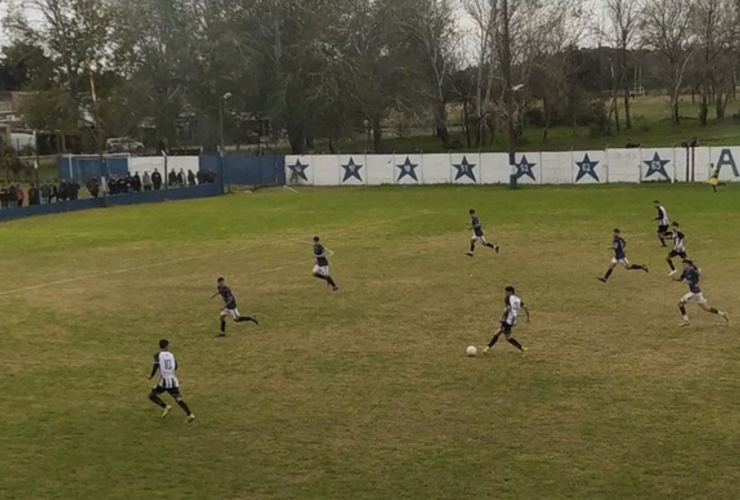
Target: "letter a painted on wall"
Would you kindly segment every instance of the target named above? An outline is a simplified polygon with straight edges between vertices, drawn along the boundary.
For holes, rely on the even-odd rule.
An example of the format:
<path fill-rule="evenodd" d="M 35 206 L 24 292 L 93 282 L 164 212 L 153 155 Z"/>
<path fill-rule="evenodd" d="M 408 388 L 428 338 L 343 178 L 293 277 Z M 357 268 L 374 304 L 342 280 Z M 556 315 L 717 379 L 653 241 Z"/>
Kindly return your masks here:
<path fill-rule="evenodd" d="M 736 177 L 740 177 L 740 173 L 731 150 L 729 149 L 723 149 L 720 154 L 719 158 L 716 165 L 718 172 L 721 172 L 722 167 L 727 165 L 731 167 L 733 171 L 733 175 Z"/>

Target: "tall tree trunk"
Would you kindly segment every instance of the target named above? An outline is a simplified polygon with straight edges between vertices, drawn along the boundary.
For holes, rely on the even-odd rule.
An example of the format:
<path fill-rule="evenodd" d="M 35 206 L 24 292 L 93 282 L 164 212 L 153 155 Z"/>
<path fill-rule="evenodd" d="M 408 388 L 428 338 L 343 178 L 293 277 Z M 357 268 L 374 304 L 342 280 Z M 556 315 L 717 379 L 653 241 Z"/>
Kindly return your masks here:
<path fill-rule="evenodd" d="M 631 129 L 632 127 L 630 108 L 630 91 L 628 85 L 625 85 L 624 92 L 624 98 L 625 120 L 625 125 L 626 129 Z"/>
<path fill-rule="evenodd" d="M 447 123 L 447 113 L 446 104 L 440 100 L 439 102 L 435 103 L 433 113 L 434 113 L 435 131 L 436 136 L 441 142 L 445 146 L 449 145 L 450 138 Z"/>
<path fill-rule="evenodd" d="M 300 155 L 305 153 L 305 146 L 306 142 L 305 137 L 305 132 L 302 124 L 292 120 L 287 127 L 288 136 L 292 154 Z"/>
<path fill-rule="evenodd" d="M 707 125 L 708 113 L 708 95 L 706 86 L 705 82 L 702 86 L 702 91 L 700 108 L 699 117 L 700 125 L 705 126 Z"/>
<path fill-rule="evenodd" d="M 503 39 L 501 40 L 502 44 L 502 71 L 504 79 L 504 99 L 506 112 L 507 126 L 507 145 L 509 153 L 514 152 L 515 148 L 514 113 L 512 83 L 512 61 L 511 50 L 510 29 L 509 0 L 503 0 L 502 5 Z"/>
<path fill-rule="evenodd" d="M 613 108 L 616 131 L 619 133 L 621 131 L 619 113 L 618 95 L 616 86 L 613 95 L 612 108 Z"/>
<path fill-rule="evenodd" d="M 382 131 L 381 120 L 380 116 L 375 116 L 372 120 L 373 147 L 375 153 L 380 153 L 382 145 Z"/>

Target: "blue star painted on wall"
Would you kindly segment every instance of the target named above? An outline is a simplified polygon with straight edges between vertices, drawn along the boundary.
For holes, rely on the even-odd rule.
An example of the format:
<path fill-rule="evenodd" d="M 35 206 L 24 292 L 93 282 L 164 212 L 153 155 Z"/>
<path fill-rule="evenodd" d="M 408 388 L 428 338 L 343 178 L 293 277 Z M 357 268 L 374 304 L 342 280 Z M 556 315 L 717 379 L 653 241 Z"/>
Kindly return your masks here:
<path fill-rule="evenodd" d="M 309 182 L 305 172 L 309 165 L 305 165 L 300 162 L 300 159 L 297 159 L 295 165 L 287 165 L 292 172 L 294 177 L 300 178 L 307 182 Z"/>
<path fill-rule="evenodd" d="M 419 182 L 415 169 L 420 165 L 412 163 L 409 157 L 407 156 L 403 164 L 396 165 L 400 172 L 396 182 L 398 182 L 405 177 L 411 177 L 414 181 Z"/>
<path fill-rule="evenodd" d="M 579 169 L 576 179 L 576 183 L 580 181 L 584 176 L 588 175 L 598 182 L 600 182 L 598 175 L 595 170 L 596 166 L 601 162 L 597 161 L 594 161 L 590 159 L 588 154 L 586 153 L 583 160 L 575 163 Z"/>
<path fill-rule="evenodd" d="M 649 167 L 645 175 L 645 178 L 648 178 L 657 173 L 661 175 L 666 179 L 671 180 L 666 170 L 666 165 L 670 163 L 670 160 L 662 160 L 658 152 L 655 152 L 653 159 L 643 162 Z"/>
<path fill-rule="evenodd" d="M 348 164 L 344 165 L 341 165 L 345 170 L 344 176 L 342 182 L 346 182 L 351 178 L 356 178 L 358 181 L 363 182 L 363 180 L 360 174 L 360 171 L 364 166 L 356 164 L 353 157 L 350 157 Z"/>
<path fill-rule="evenodd" d="M 462 178 L 467 177 L 477 184 L 477 180 L 475 176 L 474 169 L 476 165 L 469 162 L 466 156 L 464 156 L 461 163 L 452 165 L 457 169 L 457 172 L 454 180 L 457 181 Z"/>
<path fill-rule="evenodd" d="M 522 178 L 523 176 L 527 176 L 536 182 L 536 178 L 534 174 L 533 169 L 537 164 L 528 162 L 526 155 L 523 155 L 521 161 L 518 163 L 514 163 L 515 168 L 517 169 L 516 178 L 517 180 Z"/>

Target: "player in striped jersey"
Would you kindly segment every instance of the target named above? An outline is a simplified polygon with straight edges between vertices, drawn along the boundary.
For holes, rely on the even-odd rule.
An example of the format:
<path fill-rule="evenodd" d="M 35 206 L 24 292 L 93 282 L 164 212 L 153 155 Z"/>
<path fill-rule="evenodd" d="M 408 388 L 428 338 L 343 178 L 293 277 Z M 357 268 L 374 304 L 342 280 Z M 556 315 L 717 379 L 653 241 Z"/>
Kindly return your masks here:
<path fill-rule="evenodd" d="M 515 295 L 515 288 L 509 285 L 505 289 L 505 309 L 501 319 L 500 326 L 489 343 L 484 350 L 484 354 L 488 352 L 496 343 L 502 333 L 503 333 L 510 344 L 525 354 L 528 349 L 522 346 L 517 340 L 512 337 L 512 330 L 516 325 L 521 311 L 524 310 L 528 323 L 530 320 L 529 310 L 521 299 Z"/>
<path fill-rule="evenodd" d="M 685 234 L 680 231 L 678 222 L 672 222 L 672 232 L 667 234 L 672 238 L 672 249 L 666 258 L 666 260 L 671 270 L 668 276 L 674 276 L 677 272 L 672 259 L 676 257 L 680 257 L 683 260 L 687 259 L 687 254 L 685 242 Z"/>
<path fill-rule="evenodd" d="M 178 367 L 175 356 L 169 350 L 169 341 L 165 339 L 159 341 L 160 352 L 154 355 L 154 362 L 151 374 L 149 378 L 151 380 L 159 371 L 160 377 L 159 382 L 152 388 L 148 398 L 163 409 L 162 419 L 166 417 L 173 407 L 166 404 L 159 396 L 166 392 L 170 394 L 187 415 L 187 423 L 191 422 L 195 419 L 195 415 L 191 411 L 188 406 L 183 400 L 180 393 L 180 386 L 176 375 L 176 371 Z"/>
<path fill-rule="evenodd" d="M 657 216 L 654 220 L 658 222 L 658 230 L 657 228 L 658 237 L 661 243 L 662 247 L 667 247 L 666 240 L 668 238 L 669 222 L 667 212 L 658 200 L 654 200 L 654 205 L 657 211 Z"/>

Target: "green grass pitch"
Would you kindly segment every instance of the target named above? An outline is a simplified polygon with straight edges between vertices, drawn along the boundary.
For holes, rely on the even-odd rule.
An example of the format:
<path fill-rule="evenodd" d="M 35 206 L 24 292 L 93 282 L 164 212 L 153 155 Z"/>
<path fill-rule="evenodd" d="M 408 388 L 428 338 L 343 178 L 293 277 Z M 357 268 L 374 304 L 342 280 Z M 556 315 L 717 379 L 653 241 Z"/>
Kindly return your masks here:
<path fill-rule="evenodd" d="M 653 200 L 658 198 L 687 234 L 689 251 L 704 272 L 703 289 L 711 304 L 740 319 L 740 200 L 733 186 L 713 196 L 708 186 L 653 186 L 500 188 L 459 187 L 307 189 L 295 194 L 275 190 L 203 200 L 101 210 L 2 223 L 0 271 L 0 499 L 509 499 L 740 498 L 739 328 L 689 305 L 693 326 L 682 329 L 676 303 L 688 287 L 671 281 L 655 232 Z M 199 419 L 190 426 L 177 406 L 165 421 L 147 398 L 151 358 L 164 336 L 178 357 L 183 395 Z M 518 325 L 514 336 L 532 350 L 525 359 L 503 341 L 487 357 L 465 358 L 466 345 L 485 346 L 502 311 L 504 286 L 513 284 L 532 311 L 532 323 Z M 219 299 L 209 300 L 219 275 L 226 276 L 244 314 L 257 314 L 263 325 L 229 323 L 229 337 L 217 339 Z M 614 226 L 622 229 L 631 262 L 650 264 L 650 275 L 618 269 L 607 286 L 598 282 L 612 256 L 607 249 Z M 334 294 L 312 276 L 311 238 L 318 233 L 334 254 L 330 265 L 341 290 Z M 502 246 L 501 255 L 479 246 L 475 259 L 465 258 L 469 238 L 467 210 L 476 208 L 489 238 Z"/>

